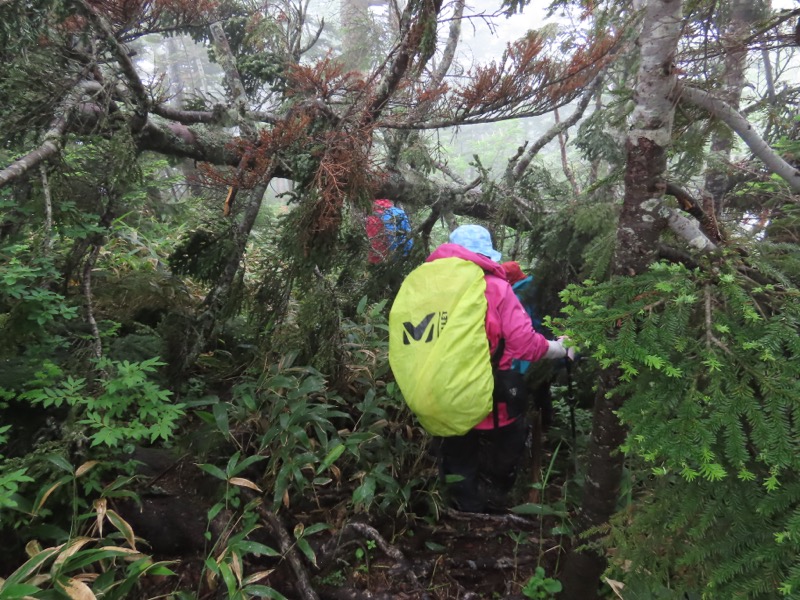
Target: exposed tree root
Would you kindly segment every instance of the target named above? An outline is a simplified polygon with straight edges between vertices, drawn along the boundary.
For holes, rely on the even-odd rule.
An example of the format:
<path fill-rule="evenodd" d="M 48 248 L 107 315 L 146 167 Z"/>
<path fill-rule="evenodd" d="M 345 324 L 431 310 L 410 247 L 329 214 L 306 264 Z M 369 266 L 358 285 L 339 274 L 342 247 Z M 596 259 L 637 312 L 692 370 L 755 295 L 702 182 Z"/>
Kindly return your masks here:
<path fill-rule="evenodd" d="M 295 575 L 298 589 L 302 596 L 306 600 L 319 600 L 319 596 L 313 588 L 308 574 L 299 555 L 295 549 L 295 545 L 277 514 L 267 509 L 263 505 L 259 505 L 257 509 L 260 515 L 264 518 L 275 537 L 278 541 L 281 551 L 288 561 Z"/>

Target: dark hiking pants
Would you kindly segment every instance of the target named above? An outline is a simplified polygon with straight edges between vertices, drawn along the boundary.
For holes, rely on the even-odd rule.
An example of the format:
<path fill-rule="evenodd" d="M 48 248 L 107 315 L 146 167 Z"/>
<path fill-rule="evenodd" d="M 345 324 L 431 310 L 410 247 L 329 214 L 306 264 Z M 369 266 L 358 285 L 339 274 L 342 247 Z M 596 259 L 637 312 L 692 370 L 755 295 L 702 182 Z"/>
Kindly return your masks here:
<path fill-rule="evenodd" d="M 440 473 L 446 484 L 446 489 L 450 499 L 455 508 L 468 512 L 483 512 L 500 506 L 492 506 L 502 502 L 514 484 L 518 466 L 523 456 L 527 433 L 527 429 L 524 418 L 520 418 L 505 427 L 488 430 L 473 429 L 463 436 L 441 438 L 439 450 L 440 464 Z M 449 476 L 458 476 L 459 480 L 448 482 Z"/>

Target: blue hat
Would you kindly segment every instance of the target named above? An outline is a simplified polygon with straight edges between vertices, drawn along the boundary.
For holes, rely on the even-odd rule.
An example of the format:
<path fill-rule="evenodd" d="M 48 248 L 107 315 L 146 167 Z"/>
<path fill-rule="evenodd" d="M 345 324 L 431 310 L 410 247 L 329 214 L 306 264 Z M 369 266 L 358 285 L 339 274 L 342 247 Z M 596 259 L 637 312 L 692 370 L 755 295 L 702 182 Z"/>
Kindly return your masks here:
<path fill-rule="evenodd" d="M 463 225 L 455 229 L 450 235 L 450 242 L 461 246 L 471 251 L 485 256 L 498 263 L 502 255 L 493 248 L 490 232 L 485 228 L 479 225 L 469 224 L 471 225 Z"/>

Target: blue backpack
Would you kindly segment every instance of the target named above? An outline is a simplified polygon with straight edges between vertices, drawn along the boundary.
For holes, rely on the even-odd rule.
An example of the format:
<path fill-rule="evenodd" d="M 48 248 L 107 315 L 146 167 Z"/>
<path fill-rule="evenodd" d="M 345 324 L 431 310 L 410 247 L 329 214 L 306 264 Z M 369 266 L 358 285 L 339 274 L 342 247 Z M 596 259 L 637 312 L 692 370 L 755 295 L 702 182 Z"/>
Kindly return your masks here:
<path fill-rule="evenodd" d="M 381 217 L 389 242 L 388 251 L 393 252 L 399 250 L 403 256 L 408 255 L 413 245 L 413 239 L 411 239 L 411 227 L 405 211 L 397 207 L 391 207 L 386 209 L 382 212 Z"/>
<path fill-rule="evenodd" d="M 528 276 L 523 279 L 513 284 L 512 289 L 526 311 L 532 322 L 534 328 L 537 332 L 542 333 L 542 321 L 534 304 L 534 299 L 535 287 L 532 276 Z"/>
<path fill-rule="evenodd" d="M 513 284 L 512 288 L 517 297 L 530 318 L 534 329 L 541 333 L 541 329 L 542 321 L 533 303 L 533 293 L 535 289 L 532 275 L 527 277 Z M 527 361 L 515 359 L 512 364 L 512 369 L 524 374 L 530 366 L 530 361 Z"/>

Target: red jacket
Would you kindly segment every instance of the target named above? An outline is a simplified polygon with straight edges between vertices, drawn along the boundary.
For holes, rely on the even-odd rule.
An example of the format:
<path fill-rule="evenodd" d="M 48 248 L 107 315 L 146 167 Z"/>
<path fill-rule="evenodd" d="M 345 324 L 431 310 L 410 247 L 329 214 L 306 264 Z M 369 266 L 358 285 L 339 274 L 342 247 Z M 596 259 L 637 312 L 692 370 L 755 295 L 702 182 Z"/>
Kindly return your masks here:
<path fill-rule="evenodd" d="M 384 210 L 394 206 L 393 201 L 386 199 L 379 199 L 373 201 L 373 213 L 366 218 L 366 232 L 370 243 L 370 247 L 368 257 L 369 262 L 375 264 L 379 263 L 386 259 L 389 253 L 390 240 L 386 234 L 385 227 L 380 215 Z"/>

